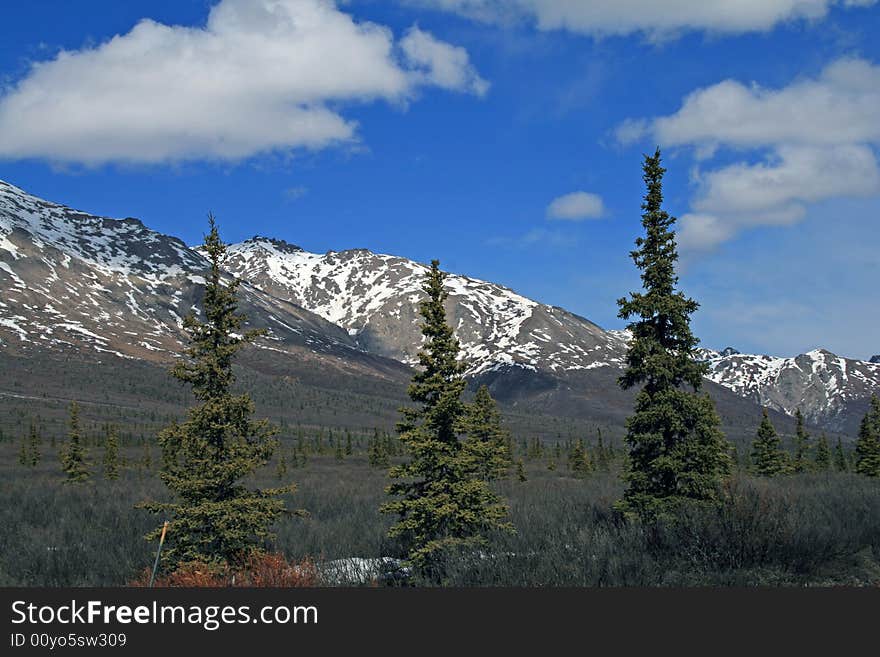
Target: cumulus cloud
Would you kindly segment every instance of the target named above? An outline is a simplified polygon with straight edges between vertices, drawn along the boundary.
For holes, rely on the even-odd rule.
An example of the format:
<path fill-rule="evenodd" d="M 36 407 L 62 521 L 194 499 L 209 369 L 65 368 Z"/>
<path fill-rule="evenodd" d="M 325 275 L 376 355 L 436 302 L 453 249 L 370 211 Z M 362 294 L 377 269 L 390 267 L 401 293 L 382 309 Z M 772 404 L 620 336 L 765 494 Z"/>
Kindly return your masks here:
<path fill-rule="evenodd" d="M 698 193 L 692 204 L 694 212 L 682 216 L 679 241 L 683 248 L 709 249 L 731 238 L 744 229 L 760 226 L 782 226 L 795 224 L 805 216 L 807 204 L 834 198 L 871 196 L 880 193 L 880 169 L 871 148 L 861 145 L 835 146 L 782 146 L 766 161 L 755 164 L 739 163 L 711 171 L 700 180 Z"/>
<path fill-rule="evenodd" d="M 302 148 L 318 149 L 357 138 L 357 124 L 342 115 L 340 104 L 378 100 L 398 103 L 410 101 L 422 86 L 483 95 L 488 87 L 472 67 L 466 51 L 440 41 L 415 27 L 399 42 L 386 26 L 357 21 L 337 8 L 333 0 L 223 0 L 213 7 L 203 28 L 169 26 L 145 18 L 128 32 L 92 48 L 60 52 L 54 59 L 34 64 L 27 76 L 0 96 L 0 158 L 46 158 L 54 161 L 98 164 L 112 161 L 148 163 L 202 159 L 235 161 L 262 153 Z"/>
<path fill-rule="evenodd" d="M 474 68 L 470 66 L 468 52 L 463 48 L 454 46 L 438 40 L 429 33 L 413 26 L 399 43 L 407 60 L 417 72 L 413 75 L 420 75 L 424 83 L 451 90 L 467 91 L 483 97 L 489 89 L 489 83 L 480 77 Z"/>
<path fill-rule="evenodd" d="M 790 225 L 802 220 L 809 204 L 835 198 L 880 195 L 880 174 L 875 149 L 880 140 L 880 68 L 862 59 L 842 59 L 828 65 L 817 78 L 799 80 L 779 90 L 727 80 L 687 95 L 677 113 L 658 118 L 627 120 L 617 129 L 618 138 L 627 143 L 648 136 L 655 142 L 670 146 L 693 146 L 698 159 L 712 158 L 722 146 L 737 152 L 759 152 L 759 162 L 743 161 L 706 171 L 697 170 L 692 211 L 681 217 L 680 242 L 684 248 L 708 249 L 734 237 L 744 229 L 767 225 Z"/>
<path fill-rule="evenodd" d="M 407 4 L 433 8 L 456 13 L 474 19 L 492 23 L 531 22 L 540 30 L 560 30 L 593 35 L 620 35 L 642 32 L 654 37 L 667 37 L 680 31 L 699 30 L 733 34 L 768 30 L 781 23 L 794 20 L 817 20 L 825 16 L 832 7 L 865 7 L 875 4 L 876 0 L 564 0 L 401 0 Z"/>
<path fill-rule="evenodd" d="M 598 218 L 604 214 L 604 206 L 602 198 L 595 194 L 582 191 L 578 191 L 558 197 L 549 204 L 546 210 L 547 218 L 555 220 L 580 221 L 585 219 Z"/>
<path fill-rule="evenodd" d="M 734 80 L 727 80 L 689 94 L 676 114 L 651 120 L 631 119 L 623 122 L 617 129 L 617 138 L 624 143 L 636 141 L 651 133 L 665 145 L 700 144 L 705 145 L 724 144 L 742 147 L 752 147 L 778 143 L 825 144 L 855 143 L 880 140 L 880 68 L 863 59 L 840 59 L 828 65 L 817 78 L 800 80 L 782 89 L 767 89 L 755 84 L 746 85 Z"/>

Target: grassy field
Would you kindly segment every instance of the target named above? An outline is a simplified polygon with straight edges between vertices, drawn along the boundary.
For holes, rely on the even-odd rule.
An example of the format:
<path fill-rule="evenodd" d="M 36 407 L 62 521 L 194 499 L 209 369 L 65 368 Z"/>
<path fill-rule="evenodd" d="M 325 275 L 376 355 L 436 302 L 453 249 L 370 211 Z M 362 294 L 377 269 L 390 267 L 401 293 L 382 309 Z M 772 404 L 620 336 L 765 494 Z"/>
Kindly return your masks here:
<path fill-rule="evenodd" d="M 563 586 L 787 585 L 880 585 L 880 483 L 849 474 L 801 475 L 772 480 L 757 480 L 741 475 L 731 481 L 727 505 L 718 511 L 694 513 L 672 526 L 647 526 L 623 522 L 611 509 L 623 489 L 616 472 L 593 473 L 584 478 L 572 478 L 562 463 L 552 472 L 544 458 L 527 462 L 528 481 L 506 480 L 497 486 L 509 503 L 516 534 L 492 537 L 492 549 L 449 566 L 449 584 L 470 585 Z M 152 452 L 153 470 L 143 467 L 144 448 L 132 445 L 122 450 L 128 464 L 117 482 L 104 481 L 96 464 L 92 483 L 79 486 L 64 485 L 55 452 L 44 442 L 42 461 L 35 467 L 19 465 L 17 443 L 0 443 L 0 576 L 0 585 L 31 586 L 125 585 L 151 564 L 155 548 L 141 537 L 160 520 L 134 508 L 140 500 L 162 498 L 166 493 L 154 470 L 159 452 Z M 288 508 L 308 510 L 308 518 L 287 517 L 278 524 L 276 543 L 267 546 L 295 559 L 308 556 L 319 562 L 350 557 L 396 556 L 398 548 L 384 537 L 391 519 L 377 513 L 387 481 L 383 470 L 370 467 L 364 455 L 355 454 L 340 462 L 332 456 L 312 456 L 304 467 L 290 468 L 284 481 L 296 481 L 300 490 L 288 498 Z M 273 485 L 279 483 L 273 463 L 260 472 L 258 484 Z M 93 446 L 90 458 L 99 464 L 101 449 Z"/>

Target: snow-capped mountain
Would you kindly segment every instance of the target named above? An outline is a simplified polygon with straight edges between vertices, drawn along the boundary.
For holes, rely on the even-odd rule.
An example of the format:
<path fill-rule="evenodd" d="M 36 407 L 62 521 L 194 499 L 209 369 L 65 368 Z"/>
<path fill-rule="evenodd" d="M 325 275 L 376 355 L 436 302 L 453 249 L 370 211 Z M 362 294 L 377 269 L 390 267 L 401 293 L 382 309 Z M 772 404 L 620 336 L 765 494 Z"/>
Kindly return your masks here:
<path fill-rule="evenodd" d="M 165 362 L 181 351 L 183 344 L 182 317 L 198 310 L 208 262 L 178 239 L 149 230 L 139 220 L 98 217 L 39 199 L 10 184 L 0 182 L 0 313 L 0 348 L 26 352 L 33 349 L 70 350 Z M 240 294 L 242 309 L 250 317 L 252 326 L 268 328 L 268 334 L 259 347 L 289 354 L 322 354 L 353 362 L 366 356 L 343 329 L 301 308 L 244 285 Z"/>
<path fill-rule="evenodd" d="M 763 355 L 751 355 L 736 353 L 708 355 L 707 362 L 710 368 L 708 378 L 742 396 L 760 404 L 792 415 L 799 408 L 806 417 L 815 422 L 842 429 L 845 423 L 843 416 L 852 404 L 858 404 L 880 390 L 880 364 L 844 358 L 822 349 L 817 349 L 793 358 L 782 358 Z"/>
<path fill-rule="evenodd" d="M 418 310 L 426 266 L 398 256 L 377 254 L 363 249 L 315 254 L 281 241 L 258 237 L 230 246 L 226 269 L 264 291 L 297 304 L 347 330 L 361 348 L 414 365 L 421 338 Z M 448 315 L 458 337 L 469 374 L 476 375 L 495 368 L 512 366 L 556 372 L 621 366 L 626 344 L 621 334 L 605 331 L 590 321 L 556 307 L 541 304 L 500 285 L 450 273 L 446 280 Z"/>
<path fill-rule="evenodd" d="M 398 256 L 382 255 L 361 249 L 316 255 L 282 241 L 256 237 L 230 247 L 226 267 L 259 289 L 297 304 L 346 329 L 361 348 L 413 365 L 420 341 L 418 307 L 426 266 Z M 563 377 L 582 370 L 622 367 L 629 337 L 628 331 L 605 330 L 577 315 L 530 300 L 502 286 L 451 273 L 445 282 L 449 295 L 447 310 L 462 347 L 462 357 L 468 366 L 468 375 L 485 378 L 486 373 L 517 368 Z M 710 365 L 709 379 L 739 396 L 790 415 L 799 407 L 811 421 L 842 427 L 840 417 L 850 405 L 880 389 L 880 365 L 844 358 L 819 350 L 793 358 L 745 355 L 731 346 L 720 351 L 699 349 L 699 357 Z"/>
<path fill-rule="evenodd" d="M 137 220 L 99 217 L 40 199 L 0 180 L 0 352 L 23 353 L 34 350 L 97 355 L 111 353 L 121 357 L 166 363 L 183 349 L 182 317 L 199 309 L 207 263 L 200 253 L 177 239 L 151 230 Z M 229 274 L 243 279 L 239 301 L 252 326 L 269 329 L 258 345 L 271 372 L 289 374 L 310 365 L 313 372 L 333 370 L 347 376 L 373 376 L 397 383 L 405 382 L 421 343 L 418 309 L 426 266 L 402 257 L 378 254 L 363 249 L 314 254 L 282 241 L 258 237 L 229 247 L 225 266 Z M 627 331 L 606 330 L 575 314 L 531 300 L 503 286 L 451 273 L 447 278 L 447 311 L 460 343 L 468 374 L 514 402 L 532 402 L 542 409 L 580 417 L 608 413 L 621 420 L 632 403 L 615 386 L 630 337 Z M 729 347 L 721 351 L 701 349 L 698 356 L 709 363 L 712 395 L 744 427 L 759 404 L 791 415 L 798 407 L 813 422 L 848 431 L 857 423 L 871 393 L 880 391 L 880 363 L 851 360 L 818 350 L 793 358 L 747 355 Z"/>

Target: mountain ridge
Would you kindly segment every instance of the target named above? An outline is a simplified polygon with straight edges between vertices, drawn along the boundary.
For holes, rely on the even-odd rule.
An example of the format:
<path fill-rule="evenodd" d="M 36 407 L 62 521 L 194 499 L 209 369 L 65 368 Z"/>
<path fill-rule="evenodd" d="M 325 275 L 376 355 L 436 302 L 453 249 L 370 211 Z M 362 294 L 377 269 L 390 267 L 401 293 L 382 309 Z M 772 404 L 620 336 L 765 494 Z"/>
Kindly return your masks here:
<path fill-rule="evenodd" d="M 0 348 L 88 348 L 130 358 L 168 360 L 182 349 L 182 316 L 197 309 L 207 263 L 198 250 L 173 237 L 150 230 L 139 219 L 99 217 L 40 199 L 0 180 L 0 279 L 7 287 L 0 303 Z M 225 268 L 229 275 L 242 278 L 241 306 L 257 325 L 270 331 L 257 347 L 295 359 L 322 359 L 337 369 L 402 380 L 415 361 L 421 339 L 418 310 L 425 264 L 361 248 L 315 254 L 282 239 L 258 236 L 229 246 Z M 489 381 L 513 400 L 545 400 L 554 394 L 570 399 L 569 406 L 594 403 L 570 392 L 579 385 L 607 397 L 624 360 L 629 335 L 625 330 L 606 330 L 582 316 L 528 298 L 502 285 L 450 272 L 446 281 L 448 315 L 459 339 L 468 375 L 473 381 Z M 709 365 L 707 380 L 752 403 L 790 414 L 800 407 L 811 421 L 838 429 L 853 425 L 851 408 L 858 410 L 872 391 L 880 390 L 880 364 L 843 358 L 821 349 L 789 358 L 743 354 L 730 346 L 720 351 L 700 349 L 697 356 Z M 586 381 L 590 377 L 604 382 L 605 392 Z"/>

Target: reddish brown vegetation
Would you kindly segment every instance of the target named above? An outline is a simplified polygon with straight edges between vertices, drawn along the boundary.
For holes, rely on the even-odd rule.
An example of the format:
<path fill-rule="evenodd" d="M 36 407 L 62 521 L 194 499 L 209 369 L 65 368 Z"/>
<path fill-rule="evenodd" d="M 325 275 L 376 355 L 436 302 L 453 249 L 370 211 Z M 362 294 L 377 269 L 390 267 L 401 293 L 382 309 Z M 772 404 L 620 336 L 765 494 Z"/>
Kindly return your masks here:
<path fill-rule="evenodd" d="M 218 565 L 199 562 L 189 562 L 181 564 L 172 572 L 158 576 L 154 584 L 157 587 L 186 587 L 209 588 L 232 587 L 277 587 L 281 588 L 312 587 L 319 585 L 319 576 L 317 568 L 311 560 L 305 559 L 299 562 L 288 562 L 281 553 L 255 553 L 237 563 Z M 151 570 L 146 568 L 141 576 L 129 584 L 135 587 L 148 587 L 150 578 Z"/>

